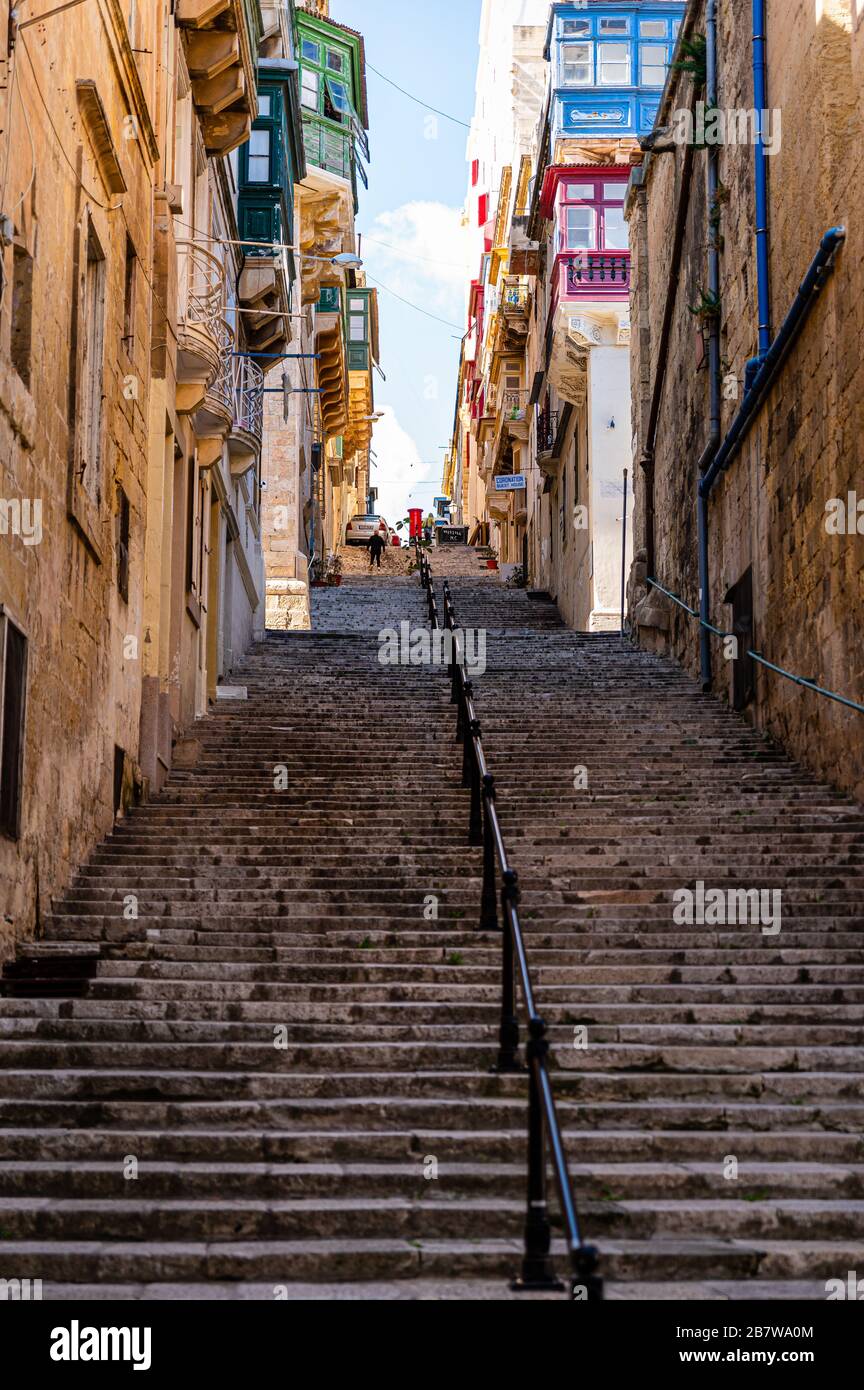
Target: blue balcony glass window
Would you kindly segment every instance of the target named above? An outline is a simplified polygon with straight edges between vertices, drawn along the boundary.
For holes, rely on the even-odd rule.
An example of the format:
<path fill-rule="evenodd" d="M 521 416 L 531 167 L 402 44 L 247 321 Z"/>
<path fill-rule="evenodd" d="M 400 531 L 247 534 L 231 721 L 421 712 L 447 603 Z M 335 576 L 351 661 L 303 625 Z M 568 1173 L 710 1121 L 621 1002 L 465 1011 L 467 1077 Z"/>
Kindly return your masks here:
<path fill-rule="evenodd" d="M 589 136 L 604 133 L 635 136 L 652 128 L 685 7 L 683 0 L 634 0 L 612 10 L 611 0 L 590 0 L 587 5 L 556 3 L 552 7 L 546 53 L 552 64 L 555 105 L 553 131 L 556 136 Z"/>

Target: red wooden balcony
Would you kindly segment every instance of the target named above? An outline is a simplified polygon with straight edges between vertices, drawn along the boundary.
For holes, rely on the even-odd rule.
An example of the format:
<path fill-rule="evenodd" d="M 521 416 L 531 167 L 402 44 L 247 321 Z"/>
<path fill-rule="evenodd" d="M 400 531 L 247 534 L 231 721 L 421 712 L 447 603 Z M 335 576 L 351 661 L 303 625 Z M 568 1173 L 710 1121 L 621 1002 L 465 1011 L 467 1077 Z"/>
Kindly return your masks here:
<path fill-rule="evenodd" d="M 629 251 L 611 250 L 592 251 L 582 250 L 559 253 L 558 259 L 558 301 L 609 300 L 627 301 L 629 297 L 631 272 L 631 259 Z"/>

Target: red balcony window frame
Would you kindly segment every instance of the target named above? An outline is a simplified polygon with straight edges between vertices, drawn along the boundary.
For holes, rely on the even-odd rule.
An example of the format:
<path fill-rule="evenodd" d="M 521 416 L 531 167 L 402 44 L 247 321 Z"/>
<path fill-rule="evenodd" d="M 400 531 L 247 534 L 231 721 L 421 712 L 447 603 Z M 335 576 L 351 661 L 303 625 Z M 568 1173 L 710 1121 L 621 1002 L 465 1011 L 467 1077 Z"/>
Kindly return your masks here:
<path fill-rule="evenodd" d="M 628 249 L 606 247 L 604 210 L 609 207 L 622 208 L 629 176 L 629 167 L 592 165 L 588 166 L 557 166 L 547 171 L 541 204 L 544 215 L 555 224 L 558 272 L 551 312 L 561 301 L 599 300 L 628 301 L 630 285 L 630 253 Z M 579 206 L 590 207 L 595 215 L 593 246 L 589 248 L 567 248 L 567 208 Z M 568 278 L 571 266 L 581 259 L 585 262 L 589 273 L 578 287 Z M 614 201 L 604 196 L 603 184 L 614 184 L 620 187 L 622 199 Z M 592 196 L 577 197 L 572 189 L 591 184 Z"/>
<path fill-rule="evenodd" d="M 561 178 L 558 191 L 557 210 L 558 252 L 570 255 L 579 250 L 608 251 L 612 254 L 622 254 L 628 251 L 628 247 L 606 247 L 606 212 L 613 208 L 621 210 L 623 205 L 629 171 L 604 170 L 595 166 L 588 172 L 574 171 Z M 594 212 L 594 245 L 584 248 L 568 247 L 567 242 L 567 210 L 575 207 L 588 207 Z M 611 184 L 620 187 L 621 197 L 614 200 L 606 196 L 604 186 Z M 573 190 L 590 185 L 593 191 L 590 197 L 578 196 Z"/>

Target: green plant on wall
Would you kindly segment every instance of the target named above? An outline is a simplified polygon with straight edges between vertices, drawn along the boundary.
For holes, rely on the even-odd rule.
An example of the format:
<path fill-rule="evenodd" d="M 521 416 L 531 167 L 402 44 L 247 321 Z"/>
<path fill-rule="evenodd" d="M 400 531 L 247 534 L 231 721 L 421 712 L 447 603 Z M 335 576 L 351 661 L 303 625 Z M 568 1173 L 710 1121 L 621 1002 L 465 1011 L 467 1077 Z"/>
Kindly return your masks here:
<path fill-rule="evenodd" d="M 701 324 L 720 317 L 721 303 L 718 295 L 699 287 L 700 299 L 695 305 L 688 305 L 688 312 L 698 319 Z"/>
<path fill-rule="evenodd" d="M 683 56 L 671 65 L 674 70 L 684 73 L 688 73 L 693 77 L 694 85 L 698 88 L 704 87 L 707 79 L 707 41 L 704 35 L 699 34 L 688 40 L 682 40 L 681 47 L 681 52 Z"/>

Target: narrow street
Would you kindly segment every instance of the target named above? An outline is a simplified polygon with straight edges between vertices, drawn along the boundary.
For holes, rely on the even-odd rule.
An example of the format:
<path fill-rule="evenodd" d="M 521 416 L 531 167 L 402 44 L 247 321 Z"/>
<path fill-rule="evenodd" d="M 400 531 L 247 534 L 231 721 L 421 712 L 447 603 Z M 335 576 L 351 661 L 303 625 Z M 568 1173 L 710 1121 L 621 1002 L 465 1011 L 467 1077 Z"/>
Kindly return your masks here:
<path fill-rule="evenodd" d="M 354 1298 L 505 1298 L 520 1258 L 525 1205 L 525 1078 L 490 1074 L 497 1038 L 501 936 L 478 930 L 480 851 L 470 848 L 447 672 L 426 666 L 381 666 L 378 633 L 403 621 L 425 622 L 418 576 L 359 574 L 314 594 L 313 633 L 268 634 L 236 675 L 249 700 L 220 701 L 162 794 L 118 825 L 47 920 L 44 941 L 20 947 L 11 996 L 0 1000 L 0 1214 L 8 1276 L 41 1272 L 47 1298 L 209 1298 Z M 600 1251 L 607 1299 L 744 1297 L 817 1298 L 827 1276 L 864 1260 L 861 1072 L 864 1068 L 864 951 L 852 927 L 862 880 L 864 816 L 855 804 L 819 785 L 668 661 L 622 646 L 620 637 L 569 632 L 549 604 L 501 586 L 472 548 L 434 551 L 436 585 L 447 574 L 462 624 L 488 632 L 488 669 L 475 685 L 503 826 L 522 885 L 522 916 L 538 993 L 551 1032 L 555 1097 L 584 1227 Z M 673 926 L 672 891 L 700 879 L 729 889 L 754 880 L 783 890 L 783 930 Z M 588 787 L 574 789 L 577 768 L 588 768 Z"/>

